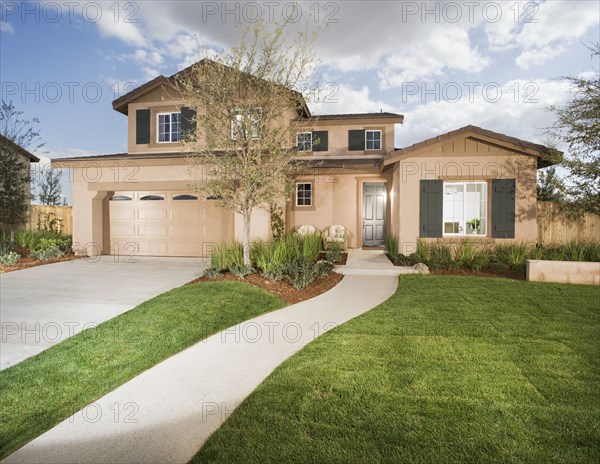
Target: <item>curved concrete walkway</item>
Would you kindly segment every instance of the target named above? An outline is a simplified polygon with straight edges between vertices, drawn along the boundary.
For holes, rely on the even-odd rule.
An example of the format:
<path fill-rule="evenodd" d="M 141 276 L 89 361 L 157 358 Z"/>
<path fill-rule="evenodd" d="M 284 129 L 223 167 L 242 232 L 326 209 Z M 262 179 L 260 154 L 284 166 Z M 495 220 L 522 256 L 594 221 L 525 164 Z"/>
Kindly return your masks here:
<path fill-rule="evenodd" d="M 2 462 L 11 463 L 187 463 L 234 409 L 281 363 L 323 333 L 365 312 L 389 298 L 396 290 L 398 281 L 396 276 L 348 275 L 333 289 L 315 298 L 258 317 L 216 334 L 155 366 L 113 391 L 23 447 Z"/>

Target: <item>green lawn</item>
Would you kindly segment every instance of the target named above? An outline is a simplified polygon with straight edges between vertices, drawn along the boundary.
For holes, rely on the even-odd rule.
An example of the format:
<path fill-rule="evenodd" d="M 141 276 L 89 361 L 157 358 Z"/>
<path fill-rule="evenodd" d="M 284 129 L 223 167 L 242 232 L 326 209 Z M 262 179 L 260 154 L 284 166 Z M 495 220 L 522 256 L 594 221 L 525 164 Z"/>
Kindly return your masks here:
<path fill-rule="evenodd" d="M 144 303 L 124 314 L 69 339 L 0 373 L 0 459 L 79 410 L 145 370 L 214 333 L 266 312 L 285 306 L 284 302 L 262 290 L 243 283 L 229 282 L 208 282 L 174 289 Z"/>
<path fill-rule="evenodd" d="M 600 288 L 594 287 L 542 284 L 500 279 L 435 276 L 402 276 L 397 293 L 386 302 L 362 316 L 322 336 L 282 365 L 258 388 L 208 441 L 192 462 L 247 463 L 312 462 L 469 463 L 510 462 L 549 463 L 600 462 Z"/>

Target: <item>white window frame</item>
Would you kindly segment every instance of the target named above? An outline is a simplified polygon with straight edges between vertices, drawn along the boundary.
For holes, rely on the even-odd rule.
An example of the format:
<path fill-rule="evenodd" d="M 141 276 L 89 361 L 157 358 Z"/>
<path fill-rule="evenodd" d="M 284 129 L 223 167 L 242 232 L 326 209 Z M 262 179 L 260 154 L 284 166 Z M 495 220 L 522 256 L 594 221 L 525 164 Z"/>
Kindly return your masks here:
<path fill-rule="evenodd" d="M 314 203 L 314 191 L 312 182 L 296 182 L 295 187 L 295 206 L 300 208 L 305 207 L 312 207 Z M 310 185 L 310 204 L 304 204 L 300 205 L 298 202 L 299 198 L 298 193 L 298 187 L 301 185 Z M 306 200 L 305 196 L 303 199 Z"/>
<path fill-rule="evenodd" d="M 488 184 L 484 181 L 478 182 L 443 182 L 443 195 L 445 195 L 447 185 L 448 186 L 463 186 L 463 217 L 459 224 L 459 233 L 445 233 L 445 211 L 442 202 L 442 228 L 444 237 L 486 237 L 488 234 L 488 229 L 487 224 L 490 208 L 489 209 Z M 467 224 L 469 220 L 466 215 L 467 203 L 467 185 L 484 185 L 483 196 L 485 199 L 485 217 L 479 217 L 480 224 L 485 224 L 484 233 L 472 234 L 467 234 Z M 462 228 L 462 232 L 460 232 L 460 228 Z"/>
<path fill-rule="evenodd" d="M 231 127 L 231 133 L 230 135 L 232 140 L 238 140 L 237 128 L 238 124 L 238 117 L 241 117 L 242 122 L 244 115 L 239 113 L 243 112 L 241 108 L 237 108 L 232 110 Z M 253 125 L 255 125 L 253 133 L 250 138 L 252 140 L 260 139 L 260 127 L 262 119 L 262 108 L 255 108 L 253 109 L 258 117 L 253 121 Z"/>
<path fill-rule="evenodd" d="M 312 132 L 298 132 L 296 136 L 296 144 L 298 148 L 298 151 L 313 151 L 313 145 Z M 309 137 L 309 142 L 304 141 L 304 146 L 306 146 L 308 142 L 309 148 L 306 148 L 300 149 L 300 145 L 299 138 L 301 135 L 305 135 L 304 136 L 308 135 Z"/>
<path fill-rule="evenodd" d="M 156 139 L 157 143 L 181 143 L 181 123 L 182 119 L 181 112 L 177 111 L 172 112 L 165 112 L 157 113 L 156 122 Z M 160 141 L 160 116 L 170 116 L 169 126 L 170 130 L 169 131 L 169 140 Z M 172 120 L 173 116 L 177 114 L 179 115 L 179 129 L 178 133 L 179 139 L 174 141 L 172 140 L 173 136 L 173 124 Z"/>
<path fill-rule="evenodd" d="M 382 149 L 382 130 L 365 130 L 365 150 L 372 151 L 378 151 Z M 371 133 L 379 133 L 379 148 L 368 148 L 368 134 Z M 375 143 L 376 139 L 373 139 L 372 142 Z"/>

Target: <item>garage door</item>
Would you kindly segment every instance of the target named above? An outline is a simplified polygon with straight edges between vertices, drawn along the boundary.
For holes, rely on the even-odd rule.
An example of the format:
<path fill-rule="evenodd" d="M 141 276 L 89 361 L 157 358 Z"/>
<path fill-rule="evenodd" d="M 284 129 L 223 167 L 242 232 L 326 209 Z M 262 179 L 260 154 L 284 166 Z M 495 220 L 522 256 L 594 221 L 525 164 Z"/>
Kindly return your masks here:
<path fill-rule="evenodd" d="M 195 257 L 208 255 L 213 245 L 233 240 L 233 214 L 216 206 L 214 201 L 205 199 L 196 193 L 184 191 L 152 192 L 115 192 L 109 200 L 109 226 L 111 254 L 130 255 Z"/>

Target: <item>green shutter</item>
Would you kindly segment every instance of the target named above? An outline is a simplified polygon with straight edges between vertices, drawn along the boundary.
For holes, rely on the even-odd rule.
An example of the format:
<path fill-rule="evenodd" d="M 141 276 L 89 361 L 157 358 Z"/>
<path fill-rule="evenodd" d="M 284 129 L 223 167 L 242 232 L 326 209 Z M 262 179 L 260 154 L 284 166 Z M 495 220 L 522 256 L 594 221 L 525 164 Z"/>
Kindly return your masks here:
<path fill-rule="evenodd" d="M 515 238 L 515 199 L 516 185 L 514 179 L 492 179 L 492 238 Z"/>
<path fill-rule="evenodd" d="M 350 130 L 348 133 L 348 149 L 351 151 L 365 150 L 365 134 L 364 130 Z"/>
<path fill-rule="evenodd" d="M 316 131 L 312 133 L 312 138 L 313 142 L 312 149 L 314 151 L 328 151 L 328 131 Z"/>
<path fill-rule="evenodd" d="M 196 112 L 194 109 L 187 107 L 181 107 L 181 124 L 182 140 L 195 140 L 196 130 L 196 119 L 195 121 Z"/>
<path fill-rule="evenodd" d="M 420 237 L 426 238 L 439 237 L 443 237 L 443 181 L 439 180 L 420 180 Z"/>
<path fill-rule="evenodd" d="M 136 144 L 150 144 L 150 110 L 148 109 L 136 110 Z"/>

